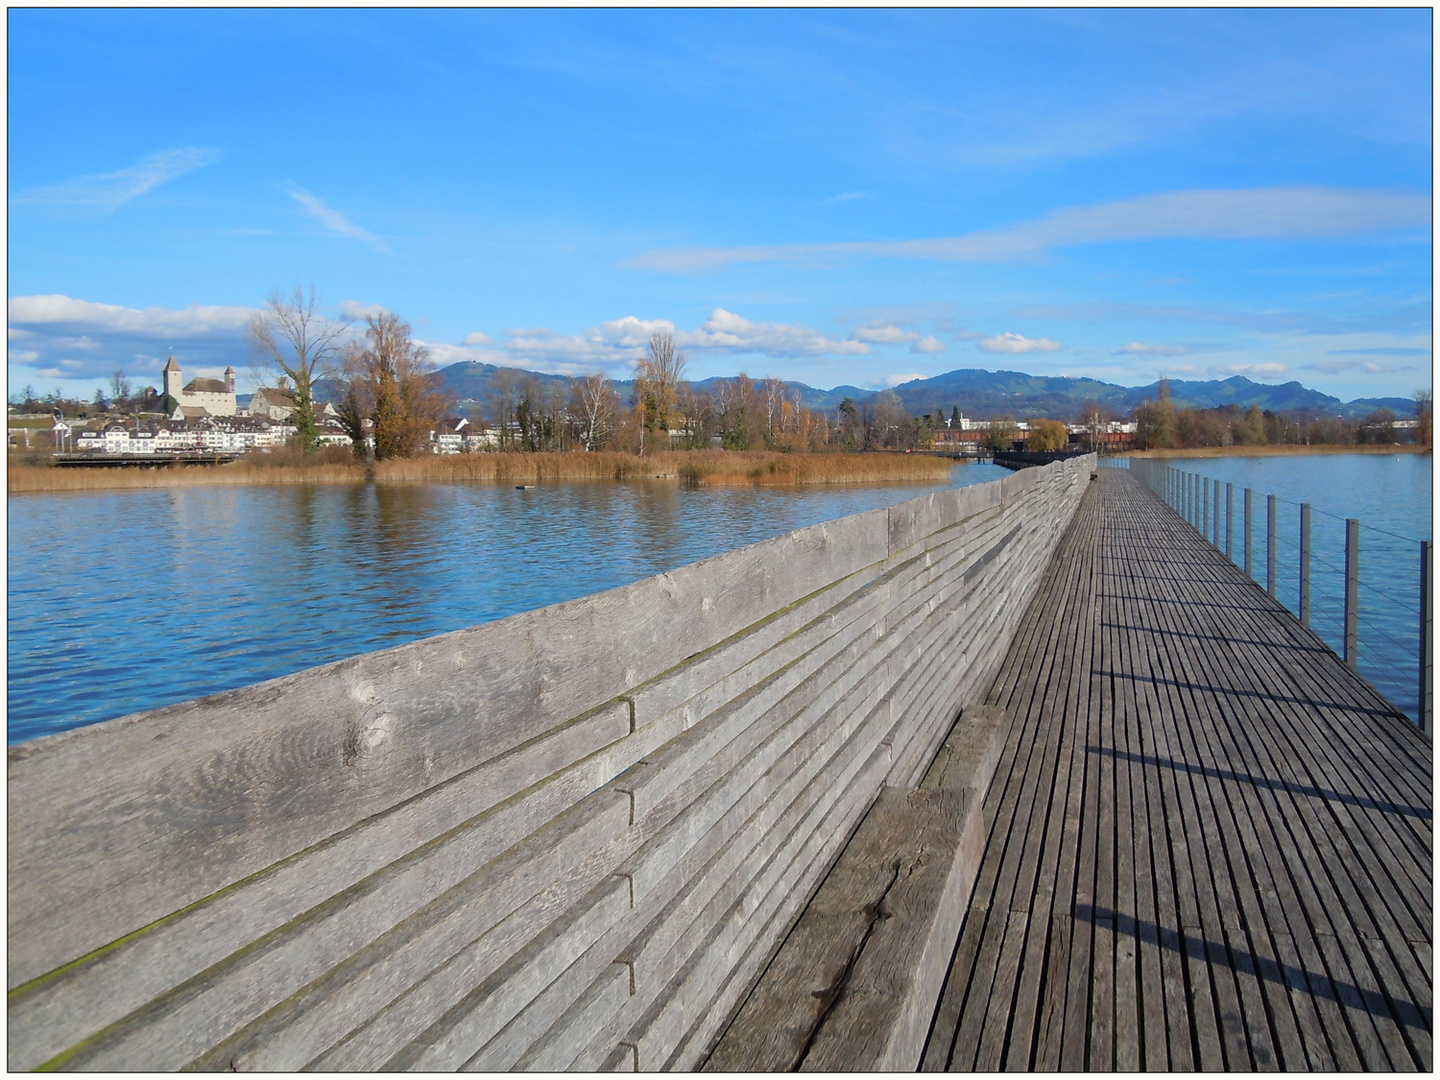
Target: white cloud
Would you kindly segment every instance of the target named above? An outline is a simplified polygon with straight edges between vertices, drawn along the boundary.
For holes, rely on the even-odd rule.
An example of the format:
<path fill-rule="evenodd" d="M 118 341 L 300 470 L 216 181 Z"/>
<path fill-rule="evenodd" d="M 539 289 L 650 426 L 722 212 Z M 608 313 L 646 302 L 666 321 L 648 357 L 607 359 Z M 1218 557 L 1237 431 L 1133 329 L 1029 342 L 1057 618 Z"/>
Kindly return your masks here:
<path fill-rule="evenodd" d="M 158 308 L 135 309 L 81 300 L 62 295 L 18 296 L 8 301 L 8 362 L 45 376 L 73 379 L 104 379 L 117 367 L 125 369 L 138 385 L 160 384 L 160 369 L 172 347 L 185 371 L 198 373 L 202 364 L 220 371 L 228 364 L 242 370 L 251 360 L 245 328 L 257 312 L 252 308 L 196 305 L 182 310 Z"/>
<path fill-rule="evenodd" d="M 1228 371 L 1234 375 L 1242 375 L 1252 378 L 1266 380 L 1276 380 L 1284 377 L 1289 371 L 1288 365 L 1277 362 L 1258 362 L 1260 363 L 1230 365 Z"/>
<path fill-rule="evenodd" d="M 946 351 L 946 346 L 935 337 L 930 335 L 914 343 L 909 351 L 920 354 L 931 354 Z"/>
<path fill-rule="evenodd" d="M 882 321 L 873 321 L 855 329 L 851 336 L 854 340 L 874 344 L 915 343 L 923 336 L 913 331 L 908 331 Z"/>
<path fill-rule="evenodd" d="M 830 197 L 823 201 L 827 204 L 833 204 L 861 199 L 865 199 L 873 197 L 870 192 L 861 190 L 841 193 Z"/>
<path fill-rule="evenodd" d="M 368 316 L 377 318 L 385 314 L 387 310 L 383 305 L 376 303 L 367 303 L 351 300 L 342 300 L 338 306 L 338 312 L 342 319 L 359 322 Z"/>
<path fill-rule="evenodd" d="M 772 357 L 789 357 L 869 354 L 869 345 L 861 341 L 843 341 L 829 338 L 819 331 L 793 324 L 757 323 L 717 306 L 698 330 L 676 333 L 676 342 L 682 347 L 726 353 L 757 353 Z"/>
<path fill-rule="evenodd" d="M 1037 221 L 950 237 L 901 241 L 646 250 L 624 264 L 633 268 L 683 273 L 714 271 L 730 264 L 806 260 L 838 256 L 879 256 L 943 261 L 998 262 L 1034 257 L 1055 248 L 1088 243 L 1166 239 L 1254 240 L 1271 239 L 1298 240 L 1357 235 L 1403 228 L 1428 228 L 1431 220 L 1430 195 L 1359 189 L 1281 187 L 1252 189 L 1195 190 L 1149 195 L 1114 203 L 1062 209 Z"/>
<path fill-rule="evenodd" d="M 472 332 L 465 335 L 461 343 L 466 346 L 478 346 L 488 344 L 492 341 L 488 336 L 480 332 Z"/>
<path fill-rule="evenodd" d="M 1019 334 L 1008 332 L 996 336 L 982 339 L 977 342 L 977 348 L 987 353 L 1010 354 L 1022 354 L 1036 352 L 1051 352 L 1062 348 L 1059 343 L 1046 339 L 1028 339 Z"/>
<path fill-rule="evenodd" d="M 895 387 L 916 380 L 927 378 L 923 373 L 908 373 L 906 374 L 894 374 L 886 377 L 885 384 L 888 387 Z"/>
<path fill-rule="evenodd" d="M 353 222 L 346 215 L 328 206 L 319 198 L 297 187 L 290 192 L 291 197 L 296 201 L 325 228 L 338 235 L 360 240 L 378 251 L 387 253 L 391 250 L 381 239 Z"/>
<path fill-rule="evenodd" d="M 157 153 L 128 168 L 109 173 L 79 178 L 56 185 L 32 190 L 16 197 L 14 202 L 91 207 L 107 213 L 165 183 L 213 162 L 221 156 L 218 150 L 203 148 L 178 148 Z"/>
<path fill-rule="evenodd" d="M 1183 346 L 1133 342 L 1126 345 L 1115 354 L 1167 356 L 1177 356 L 1189 354 L 1192 350 Z"/>

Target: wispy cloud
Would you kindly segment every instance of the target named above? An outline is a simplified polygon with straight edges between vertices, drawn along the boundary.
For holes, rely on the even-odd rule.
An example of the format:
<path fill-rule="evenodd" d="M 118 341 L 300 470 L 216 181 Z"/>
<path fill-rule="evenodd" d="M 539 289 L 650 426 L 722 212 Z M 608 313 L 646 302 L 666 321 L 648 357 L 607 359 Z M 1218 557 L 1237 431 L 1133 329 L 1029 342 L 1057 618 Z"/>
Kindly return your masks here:
<path fill-rule="evenodd" d="M 1052 249 L 1087 243 L 1167 239 L 1258 240 L 1299 240 L 1353 236 L 1396 229 L 1428 227 L 1431 220 L 1430 195 L 1358 189 L 1289 187 L 1227 190 L 1194 190 L 1145 196 L 1114 203 L 1063 209 L 1038 221 L 951 237 L 899 241 L 645 250 L 623 265 L 640 269 L 684 273 L 713 271 L 737 263 L 812 261 L 840 256 L 883 257 L 965 262 L 1003 262 L 1036 257 Z"/>
<path fill-rule="evenodd" d="M 875 320 L 855 329 L 851 336 L 854 340 L 872 344 L 901 344 L 918 342 L 923 337 L 918 332 L 905 330 L 883 320 Z"/>
<path fill-rule="evenodd" d="M 219 159 L 219 150 L 204 148 L 180 148 L 159 152 L 130 167 L 113 172 L 79 178 L 56 185 L 29 190 L 15 197 L 14 202 L 85 207 L 108 213 L 166 183 Z"/>
<path fill-rule="evenodd" d="M 934 336 L 930 335 L 912 344 L 910 352 L 921 354 L 931 354 L 945 351 L 947 347 Z"/>
<path fill-rule="evenodd" d="M 863 199 L 873 198 L 872 192 L 864 191 L 852 191 L 838 194 L 823 200 L 825 204 L 833 204 Z"/>
<path fill-rule="evenodd" d="M 1417 370 L 1417 366 L 1412 364 L 1383 364 L 1374 360 L 1349 359 L 1343 360 L 1318 361 L 1301 366 L 1303 370 L 1312 371 L 1328 375 L 1337 375 L 1352 372 L 1370 374 L 1393 374 Z M 1338 352 L 1381 352 L 1384 350 L 1338 350 Z"/>
<path fill-rule="evenodd" d="M 1429 356 L 1432 352 L 1431 348 L 1413 347 L 1380 346 L 1380 347 L 1337 349 L 1327 351 L 1327 355 L 1370 355 L 1393 356 Z"/>
<path fill-rule="evenodd" d="M 1132 342 L 1117 351 L 1115 355 L 1142 355 L 1165 356 L 1177 356 L 1189 354 L 1192 350 L 1184 346 Z"/>
<path fill-rule="evenodd" d="M 1008 332 L 996 336 L 980 339 L 975 346 L 982 351 L 994 354 L 1022 354 L 1036 352 L 1051 352 L 1062 348 L 1059 343 L 1045 338 L 1029 339 L 1019 334 Z"/>
<path fill-rule="evenodd" d="M 894 387 L 917 380 L 928 377 L 921 373 L 906 373 L 904 374 L 893 374 L 886 377 L 885 384 L 888 387 Z"/>
<path fill-rule="evenodd" d="M 345 214 L 326 205 L 321 199 L 302 189 L 296 188 L 290 191 L 290 195 L 314 218 L 325 228 L 336 234 L 362 241 L 378 251 L 388 253 L 392 250 L 381 239 L 350 220 Z"/>

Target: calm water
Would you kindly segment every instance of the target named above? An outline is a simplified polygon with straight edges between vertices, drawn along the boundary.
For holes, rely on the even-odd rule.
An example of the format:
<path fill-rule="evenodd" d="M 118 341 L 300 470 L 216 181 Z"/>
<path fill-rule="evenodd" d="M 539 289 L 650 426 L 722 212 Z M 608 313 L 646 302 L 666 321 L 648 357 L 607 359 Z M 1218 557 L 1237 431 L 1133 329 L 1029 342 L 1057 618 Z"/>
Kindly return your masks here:
<path fill-rule="evenodd" d="M 1338 653 L 1343 652 L 1345 517 L 1361 522 L 1358 671 L 1392 702 L 1413 718 L 1418 706 L 1419 541 L 1432 538 L 1432 455 L 1340 455 L 1172 460 L 1168 463 L 1181 470 L 1222 481 L 1222 508 L 1225 482 L 1234 484 L 1235 524 L 1232 559 L 1243 567 L 1243 488 L 1254 490 L 1253 576 L 1265 584 L 1265 495 L 1277 495 L 1276 596 L 1290 611 L 1298 611 L 1300 502 L 1312 504 L 1312 628 Z"/>
<path fill-rule="evenodd" d="M 14 742 L 251 683 L 614 587 L 800 527 L 900 502 L 938 488 L 924 485 L 790 489 L 688 489 L 666 482 L 554 484 L 522 492 L 511 487 L 455 485 L 234 487 L 13 496 L 9 498 L 8 740 Z M 997 479 L 1006 471 L 989 464 L 966 464 L 952 470 L 953 487 Z"/>

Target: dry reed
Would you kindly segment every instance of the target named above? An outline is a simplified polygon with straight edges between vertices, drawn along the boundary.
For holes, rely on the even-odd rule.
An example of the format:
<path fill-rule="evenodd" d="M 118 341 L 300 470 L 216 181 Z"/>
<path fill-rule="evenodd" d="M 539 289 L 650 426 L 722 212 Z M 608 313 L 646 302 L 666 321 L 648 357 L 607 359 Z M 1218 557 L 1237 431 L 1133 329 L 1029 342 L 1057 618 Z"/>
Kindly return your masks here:
<path fill-rule="evenodd" d="M 1179 458 L 1253 457 L 1301 455 L 1358 454 L 1400 455 L 1431 452 L 1431 447 L 1412 444 L 1324 444 L 1310 445 L 1288 444 L 1264 444 L 1260 445 L 1237 445 L 1216 447 L 1174 448 L 1131 451 L 1121 456 L 1162 459 Z"/>
<path fill-rule="evenodd" d="M 210 485 L 315 484 L 435 482 L 538 483 L 574 480 L 625 480 L 663 478 L 699 486 L 776 486 L 946 481 L 953 463 L 926 455 L 835 453 L 824 454 L 701 450 L 664 452 L 639 456 L 622 452 L 488 453 L 392 459 L 368 467 L 332 453 L 324 460 L 306 462 L 298 456 L 267 455 L 218 466 L 179 466 L 152 468 L 58 467 L 10 462 L 8 473 L 9 493 L 47 492 Z"/>

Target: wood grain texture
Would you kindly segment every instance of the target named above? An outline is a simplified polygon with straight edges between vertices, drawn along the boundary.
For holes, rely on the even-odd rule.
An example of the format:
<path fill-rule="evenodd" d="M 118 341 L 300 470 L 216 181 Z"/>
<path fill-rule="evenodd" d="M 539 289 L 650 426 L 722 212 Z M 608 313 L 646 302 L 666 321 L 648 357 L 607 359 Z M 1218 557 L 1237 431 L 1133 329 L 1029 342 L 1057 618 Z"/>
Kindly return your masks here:
<path fill-rule="evenodd" d="M 986 699 L 1015 717 L 986 807 L 994 824 L 922 1064 L 928 1070 L 1431 1069 L 1432 988 L 1428 958 L 1431 947 L 1431 747 L 1421 734 L 1302 625 L 1125 470 L 1103 469 L 1061 542 Z"/>

